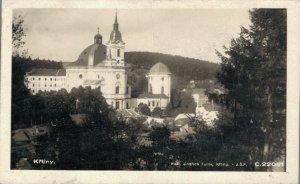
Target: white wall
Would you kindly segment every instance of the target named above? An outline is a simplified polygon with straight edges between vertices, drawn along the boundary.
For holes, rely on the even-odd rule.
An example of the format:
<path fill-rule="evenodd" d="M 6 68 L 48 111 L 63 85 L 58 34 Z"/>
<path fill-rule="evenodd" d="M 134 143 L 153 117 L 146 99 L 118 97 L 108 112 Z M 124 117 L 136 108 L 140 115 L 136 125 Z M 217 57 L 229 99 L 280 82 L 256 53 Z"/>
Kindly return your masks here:
<path fill-rule="evenodd" d="M 25 76 L 25 84 L 32 94 L 35 94 L 39 92 L 40 91 L 49 91 L 54 90 L 52 91 L 57 91 L 60 89 L 65 88 L 66 78 L 65 76 Z"/>
<path fill-rule="evenodd" d="M 160 107 L 161 109 L 165 109 L 169 102 L 170 101 L 166 98 L 159 99 L 153 98 L 137 98 L 137 106 L 141 103 L 143 103 L 147 105 L 149 106 L 147 107 L 149 107 L 151 111 L 156 107 Z"/>
<path fill-rule="evenodd" d="M 164 87 L 164 94 L 168 96 L 169 98 L 171 95 L 171 76 L 169 75 L 157 74 L 155 75 L 149 75 L 147 76 L 148 80 L 148 93 L 151 93 L 150 88 L 151 85 L 152 87 L 152 94 L 161 94 L 161 88 Z"/>

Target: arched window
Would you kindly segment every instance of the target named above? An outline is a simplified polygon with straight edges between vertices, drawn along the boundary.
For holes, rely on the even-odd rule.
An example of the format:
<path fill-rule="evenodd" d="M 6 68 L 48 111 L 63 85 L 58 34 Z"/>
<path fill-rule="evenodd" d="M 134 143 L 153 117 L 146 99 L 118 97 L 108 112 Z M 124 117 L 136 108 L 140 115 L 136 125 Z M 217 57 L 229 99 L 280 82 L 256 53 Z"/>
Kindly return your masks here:
<path fill-rule="evenodd" d="M 119 86 L 116 86 L 116 94 L 119 94 Z"/>
<path fill-rule="evenodd" d="M 161 90 L 161 94 L 164 94 L 164 87 L 162 85 Z"/>
<path fill-rule="evenodd" d="M 82 75 L 81 73 L 79 76 L 79 77 L 81 80 L 83 76 Z"/>
<path fill-rule="evenodd" d="M 150 86 L 149 93 L 152 94 L 152 85 L 150 83 Z"/>
<path fill-rule="evenodd" d="M 118 49 L 117 52 L 117 57 L 120 57 L 120 49 Z"/>

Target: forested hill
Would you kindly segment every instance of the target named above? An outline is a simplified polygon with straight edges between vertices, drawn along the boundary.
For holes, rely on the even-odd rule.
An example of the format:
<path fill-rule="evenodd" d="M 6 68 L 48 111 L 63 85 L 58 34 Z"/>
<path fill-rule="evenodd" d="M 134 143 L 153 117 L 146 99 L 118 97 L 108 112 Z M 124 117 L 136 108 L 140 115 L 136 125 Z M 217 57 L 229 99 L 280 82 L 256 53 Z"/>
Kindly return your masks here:
<path fill-rule="evenodd" d="M 176 56 L 159 53 L 147 52 L 125 52 L 125 61 L 130 64 L 134 67 L 139 67 L 149 69 L 157 62 L 161 62 L 167 65 L 170 69 L 173 75 L 178 77 L 182 77 L 187 80 L 198 80 L 211 79 L 215 77 L 218 69 L 221 67 L 217 64 L 201 60 L 190 58 L 180 56 Z"/>

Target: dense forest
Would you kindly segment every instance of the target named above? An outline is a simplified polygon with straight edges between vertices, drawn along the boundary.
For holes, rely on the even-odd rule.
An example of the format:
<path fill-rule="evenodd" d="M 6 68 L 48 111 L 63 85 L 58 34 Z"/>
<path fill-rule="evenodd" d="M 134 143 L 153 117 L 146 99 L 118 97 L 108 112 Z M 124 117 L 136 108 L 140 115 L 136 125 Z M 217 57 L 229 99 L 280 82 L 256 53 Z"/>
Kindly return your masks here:
<path fill-rule="evenodd" d="M 166 54 L 149 52 L 125 52 L 125 61 L 130 64 L 134 66 L 138 66 L 142 68 L 149 69 L 158 62 L 161 62 L 167 65 L 170 69 L 173 75 L 184 78 L 188 80 L 201 80 L 214 78 L 216 73 L 220 66 L 217 64 L 206 61 L 190 58 L 179 56 L 175 56 Z"/>

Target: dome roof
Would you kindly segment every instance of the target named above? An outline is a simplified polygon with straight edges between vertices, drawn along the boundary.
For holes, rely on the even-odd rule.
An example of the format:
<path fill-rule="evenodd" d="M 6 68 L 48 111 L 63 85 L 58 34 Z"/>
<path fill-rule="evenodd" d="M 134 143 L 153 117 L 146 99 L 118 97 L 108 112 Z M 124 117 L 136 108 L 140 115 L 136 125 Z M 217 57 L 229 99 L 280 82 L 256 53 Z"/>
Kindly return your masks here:
<path fill-rule="evenodd" d="M 76 61 L 69 65 L 70 66 L 95 66 L 100 64 L 104 64 L 104 62 L 106 59 L 106 46 L 102 44 L 96 43 L 94 43 L 83 50 Z"/>
<path fill-rule="evenodd" d="M 117 43 L 123 43 L 122 38 L 121 32 L 118 30 L 113 30 L 110 35 L 110 38 L 109 43 L 114 43 L 112 44 Z"/>
<path fill-rule="evenodd" d="M 153 66 L 152 67 L 149 72 L 149 74 L 171 74 L 171 73 L 168 67 L 164 64 L 160 62 L 157 63 Z"/>

